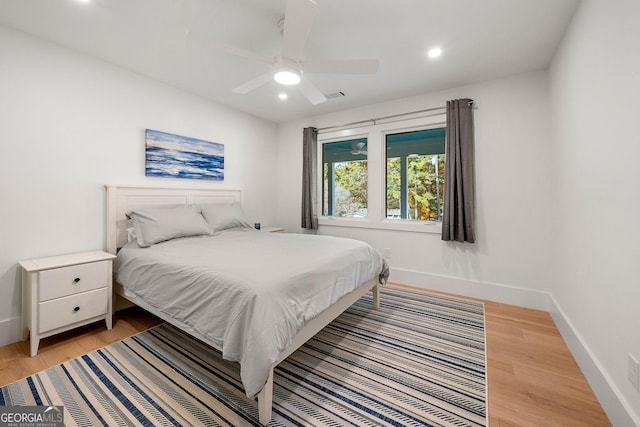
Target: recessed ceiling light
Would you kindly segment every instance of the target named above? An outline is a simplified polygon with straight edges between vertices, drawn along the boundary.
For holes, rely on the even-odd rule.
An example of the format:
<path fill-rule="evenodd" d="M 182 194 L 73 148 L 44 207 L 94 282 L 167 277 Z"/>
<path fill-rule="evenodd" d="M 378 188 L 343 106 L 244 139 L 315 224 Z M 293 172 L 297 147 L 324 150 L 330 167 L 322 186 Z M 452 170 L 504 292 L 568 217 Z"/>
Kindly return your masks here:
<path fill-rule="evenodd" d="M 278 96 L 278 98 L 282 100 L 286 100 L 288 97 L 289 96 L 285 93 L 279 93 Z"/>
<path fill-rule="evenodd" d="M 439 47 L 434 47 L 429 50 L 427 54 L 429 58 L 433 58 L 432 59 L 440 57 L 442 54 L 442 49 Z"/>
<path fill-rule="evenodd" d="M 299 83 L 301 79 L 301 77 L 299 73 L 292 69 L 285 68 L 275 72 L 274 77 L 275 81 L 281 84 L 286 85 L 295 85 Z"/>
<path fill-rule="evenodd" d="M 90 3 L 91 0 L 76 0 L 76 2 L 81 3 Z"/>

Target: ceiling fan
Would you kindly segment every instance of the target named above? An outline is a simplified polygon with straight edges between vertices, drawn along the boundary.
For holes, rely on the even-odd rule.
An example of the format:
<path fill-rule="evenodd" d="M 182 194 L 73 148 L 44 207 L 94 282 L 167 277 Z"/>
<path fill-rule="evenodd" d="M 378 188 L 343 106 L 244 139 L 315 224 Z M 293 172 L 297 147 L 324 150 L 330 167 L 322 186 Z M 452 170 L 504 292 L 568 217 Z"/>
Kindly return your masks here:
<path fill-rule="evenodd" d="M 356 142 L 352 143 L 351 154 L 355 155 L 366 154 L 367 154 L 367 147 L 365 142 Z"/>
<path fill-rule="evenodd" d="M 377 59 L 359 59 L 302 61 L 303 50 L 314 20 L 317 4 L 312 0 L 288 0 L 284 19 L 280 21 L 283 38 L 282 43 L 281 53 L 272 58 L 235 46 L 212 40 L 187 30 L 187 38 L 208 46 L 218 51 L 267 64 L 271 70 L 233 89 L 234 93 L 245 94 L 269 82 L 272 78 L 283 85 L 293 85 L 300 84 L 300 89 L 303 95 L 313 104 L 319 104 L 327 100 L 326 96 L 307 78 L 303 78 L 303 74 L 376 74 L 380 63 Z"/>

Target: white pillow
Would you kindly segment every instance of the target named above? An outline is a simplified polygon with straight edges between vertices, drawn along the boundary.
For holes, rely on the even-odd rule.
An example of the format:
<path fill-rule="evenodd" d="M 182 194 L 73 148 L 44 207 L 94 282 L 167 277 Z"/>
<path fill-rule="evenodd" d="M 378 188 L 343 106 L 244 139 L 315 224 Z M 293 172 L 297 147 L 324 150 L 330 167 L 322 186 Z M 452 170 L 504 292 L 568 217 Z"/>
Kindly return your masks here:
<path fill-rule="evenodd" d="M 209 225 L 212 233 L 215 234 L 227 229 L 254 229 L 245 218 L 239 202 L 230 202 L 228 203 L 221 203 L 201 205 L 202 214 Z"/>
<path fill-rule="evenodd" d="M 208 224 L 204 219 L 199 206 L 193 205 L 186 205 L 182 206 L 136 209 L 126 214 L 133 220 L 137 242 L 140 247 L 148 247 L 154 244 L 176 238 L 183 237 L 205 235 L 211 234 Z"/>

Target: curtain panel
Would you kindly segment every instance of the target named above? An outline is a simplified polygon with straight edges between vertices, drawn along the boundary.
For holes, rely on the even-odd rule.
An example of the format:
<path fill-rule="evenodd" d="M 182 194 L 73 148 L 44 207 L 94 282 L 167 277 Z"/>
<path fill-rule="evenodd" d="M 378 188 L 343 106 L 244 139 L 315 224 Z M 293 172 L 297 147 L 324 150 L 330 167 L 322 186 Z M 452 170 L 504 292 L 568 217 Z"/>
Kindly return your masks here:
<path fill-rule="evenodd" d="M 475 189 L 474 166 L 474 138 L 473 115 L 473 99 L 460 99 L 458 100 L 447 101 L 447 131 L 445 171 L 444 206 L 442 229 L 442 240 L 475 243 Z"/>
<path fill-rule="evenodd" d="M 318 229 L 317 204 L 317 186 L 316 182 L 317 162 L 317 138 L 318 132 L 316 128 L 311 127 L 303 128 L 303 162 L 302 185 L 301 227 L 305 229 L 314 230 Z"/>

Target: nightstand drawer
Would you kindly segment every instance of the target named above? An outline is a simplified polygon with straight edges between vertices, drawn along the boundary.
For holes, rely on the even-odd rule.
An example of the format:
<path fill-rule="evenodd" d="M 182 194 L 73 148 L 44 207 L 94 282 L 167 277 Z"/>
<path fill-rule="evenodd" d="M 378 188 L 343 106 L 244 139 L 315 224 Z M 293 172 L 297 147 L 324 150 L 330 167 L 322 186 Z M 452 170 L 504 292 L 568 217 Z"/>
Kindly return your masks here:
<path fill-rule="evenodd" d="M 107 312 L 108 304 L 108 288 L 104 288 L 53 300 L 47 301 L 39 304 L 40 317 L 39 318 L 39 332 L 41 333 L 98 316 L 103 315 Z"/>
<path fill-rule="evenodd" d="M 39 301 L 45 301 L 65 296 L 100 288 L 107 286 L 109 263 L 112 261 L 103 261 L 93 263 L 81 264 L 41 271 L 39 274 Z"/>

